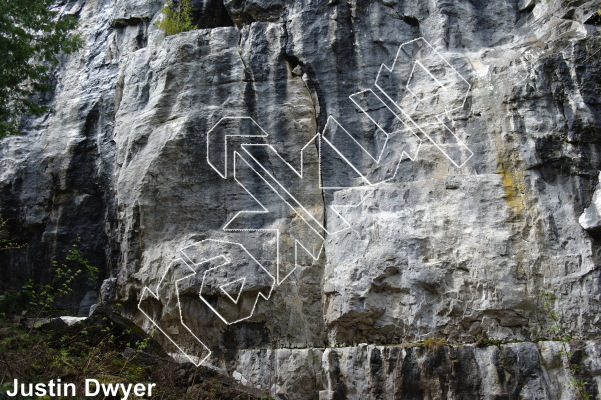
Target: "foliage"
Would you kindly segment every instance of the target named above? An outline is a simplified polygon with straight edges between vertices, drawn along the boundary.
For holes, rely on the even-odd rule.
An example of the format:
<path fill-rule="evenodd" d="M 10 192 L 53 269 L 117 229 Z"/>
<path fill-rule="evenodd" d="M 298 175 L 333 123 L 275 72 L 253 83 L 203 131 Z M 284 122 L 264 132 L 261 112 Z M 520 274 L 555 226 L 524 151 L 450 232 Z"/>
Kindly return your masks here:
<path fill-rule="evenodd" d="M 21 115 L 27 113 L 39 116 L 48 110 L 31 99 L 34 94 L 51 90 L 52 71 L 59 61 L 59 55 L 73 53 L 81 46 L 81 39 L 69 33 L 77 26 L 77 20 L 71 16 L 60 18 L 57 11 L 51 9 L 54 0 L 0 0 L 0 53 L 3 59 L 0 69 L 0 138 L 17 133 Z"/>
<path fill-rule="evenodd" d="M 570 349 L 570 344 L 573 339 L 569 333 L 567 327 L 562 324 L 561 319 L 561 315 L 559 312 L 555 311 L 553 305 L 554 297 L 551 293 L 541 290 L 540 295 L 543 300 L 543 306 L 552 324 L 551 329 L 558 339 L 562 344 L 562 349 L 559 354 L 566 357 L 570 371 L 574 377 L 579 372 L 579 365 L 572 363 L 573 352 Z M 583 400 L 588 400 L 592 398 L 591 394 L 587 392 L 587 388 L 588 382 L 575 377 L 570 380 L 570 385 L 576 390 Z"/>
<path fill-rule="evenodd" d="M 18 244 L 12 239 L 8 230 L 8 221 L 0 217 L 0 251 L 21 248 L 25 246 L 24 244 Z"/>
<path fill-rule="evenodd" d="M 85 379 L 96 379 L 103 383 L 157 383 L 152 398 L 168 400 L 192 400 L 201 399 L 214 400 L 267 398 L 263 396 L 251 396 L 240 391 L 206 370 L 176 363 L 165 354 L 157 351 L 152 338 L 139 336 L 133 326 L 100 315 L 96 318 L 92 317 L 63 330 L 55 331 L 43 328 L 27 330 L 18 324 L 0 321 L 0 399 L 3 391 L 12 390 L 12 383 L 16 377 L 21 382 L 46 382 L 59 379 L 63 382 L 75 383 L 77 390 L 76 400 L 90 398 L 101 399 L 105 396 L 85 397 L 83 392 Z"/>
<path fill-rule="evenodd" d="M 31 280 L 19 290 L 6 292 L 0 295 L 0 315 L 8 316 L 19 312 L 25 315 L 38 317 L 55 315 L 67 311 L 59 306 L 58 302 L 73 293 L 73 283 L 81 274 L 87 274 L 89 282 L 96 282 L 99 272 L 98 268 L 91 265 L 83 256 L 79 249 L 80 237 L 75 241 L 62 264 L 54 260 L 51 265 L 53 274 L 51 282 L 46 284 L 37 284 Z"/>
<path fill-rule="evenodd" d="M 167 36 L 196 29 L 198 27 L 192 23 L 192 6 L 190 0 L 168 0 L 161 11 L 163 18 L 155 23 L 156 27 L 164 31 Z"/>
<path fill-rule="evenodd" d="M 438 338 L 431 337 L 424 339 L 423 346 L 432 351 L 435 351 L 445 346 L 446 344 L 446 340 L 442 338 Z"/>
<path fill-rule="evenodd" d="M 84 380 L 92 378 L 102 383 L 122 384 L 151 383 L 157 384 L 152 397 L 167 400 L 194 400 L 200 398 L 210 400 L 256 399 L 269 397 L 262 394 L 256 395 L 252 389 L 242 387 L 227 377 L 221 377 L 212 371 L 178 363 L 169 357 L 156 341 L 147 335 L 130 321 L 103 305 L 99 305 L 90 317 L 69 327 L 58 324 L 41 324 L 29 329 L 7 319 L 0 319 L 0 398 L 4 398 L 4 392 L 13 390 L 12 384 L 16 378 L 21 382 L 47 382 L 59 379 L 63 382 L 74 383 L 77 389 L 76 399 L 103 399 L 104 395 L 93 397 L 84 396 Z M 37 317 L 63 311 L 56 306 L 59 299 L 72 293 L 74 280 L 85 273 L 92 282 L 97 280 L 98 269 L 92 266 L 80 251 L 79 237 L 68 253 L 63 263 L 53 262 L 53 282 L 45 285 L 35 285 L 30 282 L 18 291 L 6 293 L 0 297 L 0 310 L 8 308 L 15 314 Z"/>

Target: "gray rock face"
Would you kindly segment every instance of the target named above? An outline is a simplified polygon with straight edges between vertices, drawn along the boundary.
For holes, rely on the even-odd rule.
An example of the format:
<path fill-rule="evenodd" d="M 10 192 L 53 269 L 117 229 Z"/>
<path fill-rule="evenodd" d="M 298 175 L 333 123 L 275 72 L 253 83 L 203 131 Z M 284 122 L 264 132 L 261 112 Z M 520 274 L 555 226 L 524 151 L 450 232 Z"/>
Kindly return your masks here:
<path fill-rule="evenodd" d="M 162 1 L 84 0 L 62 4 L 65 13 L 78 14 L 86 48 L 66 60 L 57 73 L 58 84 L 47 117 L 24 120 L 25 135 L 4 140 L 0 145 L 0 188 L 3 215 L 10 219 L 12 233 L 29 245 L 1 260 L 2 285 L 13 288 L 30 277 L 46 277 L 50 261 L 59 257 L 78 236 L 91 263 L 104 268 L 103 301 L 123 303 L 129 316 L 146 329 L 160 329 L 167 349 L 224 370 L 243 383 L 271 391 L 278 399 L 475 398 L 573 399 L 577 397 L 571 378 L 587 381 L 586 391 L 597 397 L 601 391 L 598 338 L 601 331 L 600 243 L 599 236 L 600 103 L 598 1 L 349 1 L 195 1 L 195 20 L 202 29 L 166 37 L 154 27 Z M 549 293 L 562 325 L 574 336 L 572 358 L 562 358 L 556 337 L 540 291 Z M 448 345 L 436 350 L 414 344 L 429 338 L 443 338 Z M 91 289 L 82 283 L 78 301 Z M 575 377 L 569 365 L 580 366 Z"/>
<path fill-rule="evenodd" d="M 598 230 L 601 226 L 601 193 L 599 186 L 595 191 L 592 199 L 590 204 L 584 211 L 578 220 L 583 228 L 590 231 Z"/>

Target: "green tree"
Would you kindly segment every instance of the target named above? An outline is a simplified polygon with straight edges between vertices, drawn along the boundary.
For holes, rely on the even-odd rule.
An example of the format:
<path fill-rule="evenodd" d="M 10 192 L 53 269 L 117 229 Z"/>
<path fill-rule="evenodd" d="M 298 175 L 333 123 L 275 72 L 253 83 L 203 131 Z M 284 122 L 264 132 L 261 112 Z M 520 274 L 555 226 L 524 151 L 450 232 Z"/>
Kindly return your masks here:
<path fill-rule="evenodd" d="M 33 94 L 52 90 L 52 71 L 59 61 L 59 55 L 73 53 L 81 46 L 81 38 L 70 33 L 77 25 L 77 19 L 71 16 L 60 18 L 57 10 L 52 9 L 54 0 L 0 0 L 0 54 L 3 58 L 0 64 L 0 138 L 17 133 L 22 115 L 26 113 L 39 116 L 48 110 L 31 99 Z"/>
<path fill-rule="evenodd" d="M 197 29 L 197 26 L 192 23 L 192 6 L 190 0 L 168 0 L 161 11 L 163 18 L 155 23 L 156 27 L 164 31 L 167 36 L 172 35 L 191 30 Z"/>

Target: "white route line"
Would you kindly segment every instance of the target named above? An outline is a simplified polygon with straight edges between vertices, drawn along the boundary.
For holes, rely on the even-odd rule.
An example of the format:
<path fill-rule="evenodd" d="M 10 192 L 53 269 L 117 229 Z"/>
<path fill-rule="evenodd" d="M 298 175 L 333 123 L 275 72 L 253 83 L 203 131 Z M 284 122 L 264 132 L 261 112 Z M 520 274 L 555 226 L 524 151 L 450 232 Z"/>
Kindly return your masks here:
<path fill-rule="evenodd" d="M 373 194 L 376 190 L 375 188 L 371 188 L 365 191 L 367 192 L 361 194 L 361 199 L 358 203 L 354 204 L 350 204 L 332 205 L 331 207 L 334 212 L 350 226 L 342 230 L 336 232 L 336 233 L 344 231 L 348 229 L 360 237 L 360 233 L 353 229 L 351 224 L 342 214 L 342 209 L 350 209 L 360 207 L 365 201 L 369 195 Z"/>
<path fill-rule="evenodd" d="M 165 337 L 191 362 L 198 367 L 207 359 L 209 358 L 212 352 L 205 343 L 201 341 L 185 323 L 182 316 L 178 285 L 177 286 L 178 279 L 174 284 L 176 292 L 178 309 L 181 323 L 183 327 L 187 330 L 198 343 L 209 353 L 201 359 L 197 358 L 188 351 L 184 349 L 166 332 L 162 329 L 158 322 L 154 320 L 151 316 L 146 313 L 142 307 L 142 302 L 147 298 L 145 294 L 152 297 L 160 302 L 161 299 L 159 298 L 161 286 L 163 285 L 166 276 L 179 261 L 184 265 L 191 270 L 191 274 L 186 277 L 192 276 L 195 274 L 194 270 L 182 259 L 177 259 L 172 262 L 163 275 L 157 285 L 156 294 L 148 287 L 143 288 L 142 294 L 138 303 L 138 308 Z"/>
<path fill-rule="evenodd" d="M 231 299 L 234 304 L 237 304 L 239 300 L 245 284 L 246 282 L 246 277 L 242 277 L 244 278 L 237 279 L 233 281 L 220 286 L 219 288 L 225 295 Z M 225 288 L 233 285 L 241 281 L 242 281 L 240 287 L 237 291 L 238 293 L 235 300 L 230 294 L 229 294 Z"/>
<path fill-rule="evenodd" d="M 366 183 L 371 186 L 371 184 L 367 178 L 358 170 L 356 166 L 343 155 L 338 148 L 325 137 L 322 132 L 319 138 L 320 140 L 320 147 L 319 145 L 320 152 L 319 159 L 320 171 L 320 175 L 324 176 L 321 171 L 321 163 L 322 157 L 321 153 L 322 145 L 321 140 L 325 141 L 362 179 Z M 345 132 L 348 136 L 352 138 L 352 135 L 337 121 L 335 117 L 329 116 L 324 129 L 324 133 L 330 123 L 334 123 Z M 327 187 L 321 186 L 320 189 L 345 189 L 349 187 Z M 359 144 L 360 148 L 362 146 Z"/>
<path fill-rule="evenodd" d="M 228 260 L 228 262 L 206 270 L 203 275 L 203 279 L 199 293 L 199 298 L 227 325 L 231 325 L 242 321 L 248 319 L 253 315 L 260 297 L 267 301 L 269 300 L 275 286 L 275 279 L 271 273 L 266 269 L 263 266 L 254 256 L 251 255 L 243 245 L 239 243 L 212 239 L 207 239 L 197 243 L 198 244 L 206 242 L 214 242 L 236 246 L 239 246 L 254 263 L 268 275 L 273 282 L 270 288 L 268 296 L 266 296 L 261 292 L 258 293 L 256 297 L 251 311 L 249 315 L 231 322 L 226 319 L 219 311 L 215 309 L 203 295 L 207 274 L 211 272 L 228 266 L 232 262 Z M 237 304 L 246 281 L 246 277 L 243 277 L 243 285 L 236 301 L 227 293 L 224 293 L 236 304 Z M 213 260 L 211 259 L 207 259 L 196 263 L 196 265 L 200 265 Z M 193 275 L 178 280 L 178 282 L 184 279 L 187 279 L 196 274 L 195 272 Z M 222 285 L 220 289 L 225 292 Z"/>
<path fill-rule="evenodd" d="M 208 164 L 225 180 L 228 176 L 228 155 L 227 146 L 228 138 L 233 137 L 260 137 L 267 138 L 268 134 L 257 124 L 255 120 L 249 117 L 224 117 L 215 124 L 207 133 L 207 154 L 206 156 Z M 222 121 L 229 120 L 244 120 L 249 118 L 263 134 L 257 135 L 240 134 L 232 135 L 225 135 L 223 139 L 224 141 L 224 158 L 225 160 L 223 173 L 211 162 L 210 157 L 211 152 L 210 147 L 211 140 L 210 139 L 211 135 L 216 127 L 220 125 Z"/>
<path fill-rule="evenodd" d="M 387 97 L 408 120 L 427 138 L 431 141 L 442 154 L 446 156 L 452 164 L 458 168 L 462 167 L 475 155 L 456 134 L 441 120 L 440 116 L 435 117 L 457 141 L 458 146 L 462 148 L 470 154 L 460 165 L 448 154 L 446 150 L 442 147 L 416 123 L 414 119 L 409 116 L 390 96 L 379 84 L 380 77 L 384 68 L 390 73 L 393 73 L 402 51 L 403 47 L 418 42 L 422 42 L 441 60 L 467 85 L 467 88 L 462 105 L 449 110 L 443 114 L 463 108 L 471 90 L 471 84 L 426 40 L 422 37 L 403 44 L 399 47 L 393 63 L 390 68 L 384 64 L 382 64 L 377 76 L 375 85 L 383 95 Z M 418 63 L 442 88 L 446 90 L 442 84 L 436 79 L 432 73 L 417 60 L 413 63 Z M 390 111 L 397 114 L 386 104 Z M 407 87 L 406 87 L 409 92 L 414 93 Z M 415 68 L 415 64 L 412 71 L 412 74 Z M 413 96 L 418 100 L 417 96 Z"/>
<path fill-rule="evenodd" d="M 234 179 L 253 199 L 264 211 L 239 211 L 223 228 L 224 231 L 238 231 L 259 232 L 264 231 L 276 232 L 276 246 L 277 284 L 280 285 L 296 270 L 298 258 L 298 246 L 301 246 L 306 253 L 315 261 L 318 259 L 321 253 L 325 239 L 323 235 L 319 232 L 296 210 L 294 206 L 287 201 L 261 174 L 257 172 L 255 168 L 237 152 L 235 152 L 234 169 Z M 241 215 L 248 214 L 267 214 L 270 212 L 250 191 L 237 177 L 238 163 L 238 159 L 242 162 L 280 198 L 305 224 L 311 230 L 320 238 L 322 242 L 316 255 L 307 249 L 298 239 L 294 237 L 295 241 L 295 266 L 286 276 L 282 277 L 280 273 L 282 266 L 280 258 L 280 244 L 281 233 L 279 229 L 232 229 L 228 226 Z M 269 174 L 272 179 L 277 182 L 278 181 Z M 303 208 L 310 216 L 311 214 Z M 257 161 L 251 156 L 255 162 Z"/>
<path fill-rule="evenodd" d="M 305 148 L 320 136 L 316 135 L 301 149 L 301 166 L 300 171 L 298 171 L 281 157 L 272 145 L 254 144 L 247 144 L 241 146 L 247 155 L 280 187 L 296 204 L 309 217 L 308 219 L 312 221 L 322 230 L 327 234 L 331 234 L 323 224 L 292 194 L 291 194 L 281 182 L 269 172 L 267 168 L 248 151 L 248 147 L 265 147 L 271 149 L 275 155 L 283 161 L 291 171 L 296 174 L 299 178 L 304 179 L 303 160 L 303 155 Z M 294 206 L 281 196 L 273 186 L 269 184 L 269 185 L 278 195 L 283 201 L 287 204 L 309 225 L 306 219 L 296 210 Z M 254 172 L 258 174 L 255 169 L 251 167 Z"/>
<path fill-rule="evenodd" d="M 234 150 L 234 180 L 259 206 L 262 210 L 237 212 L 222 228 L 225 232 L 263 232 L 276 233 L 276 259 L 277 271 L 275 277 L 252 256 L 241 243 L 210 239 L 204 240 L 181 250 L 184 258 L 173 261 L 157 285 L 156 294 L 147 287 L 144 288 L 138 308 L 188 359 L 198 366 L 210 356 L 210 350 L 184 323 L 179 295 L 179 283 L 198 274 L 190 264 L 197 266 L 221 258 L 221 264 L 204 271 L 199 297 L 225 324 L 230 325 L 252 317 L 260 297 L 269 300 L 276 284 L 281 285 L 298 267 L 299 247 L 316 262 L 324 248 L 326 235 L 333 235 L 349 229 L 358 234 L 343 215 L 342 210 L 361 206 L 369 194 L 376 189 L 364 194 L 356 205 L 330 205 L 330 209 L 343 221 L 343 228 L 336 231 L 330 231 L 249 151 L 255 146 L 260 146 L 277 157 L 301 180 L 306 179 L 304 168 L 304 152 L 310 144 L 319 140 L 317 190 L 346 189 L 350 187 L 326 187 L 322 181 L 322 147 L 325 143 L 371 188 L 395 178 L 404 156 L 416 161 L 421 145 L 421 140 L 416 133 L 416 129 L 433 143 L 457 168 L 463 167 L 474 154 L 444 122 L 443 117 L 464 106 L 471 90 L 471 85 L 443 56 L 422 37 L 400 45 L 391 68 L 382 63 L 374 85 L 388 101 L 384 100 L 370 88 L 353 94 L 348 97 L 377 127 L 376 131 L 385 138 L 376 157 L 341 125 L 333 116 L 329 116 L 323 132 L 315 136 L 300 151 L 300 170 L 296 169 L 281 156 L 271 144 L 243 144 L 239 146 L 249 161 L 239 151 Z M 468 155 L 461 163 L 457 163 L 446 150 L 422 129 L 410 115 L 394 101 L 390 95 L 378 84 L 385 68 L 392 77 L 404 47 L 418 42 L 436 56 L 467 85 L 462 105 L 435 116 L 439 124 L 455 138 L 457 147 Z M 204 298 L 203 292 L 208 274 L 233 263 L 223 255 L 196 262 L 187 257 L 184 250 L 208 241 L 240 247 L 269 277 L 274 282 L 266 297 L 260 290 L 249 315 L 230 322 Z M 285 276 L 281 276 L 280 242 L 282 233 L 279 229 L 254 228 L 236 229 L 229 227 L 237 220 L 246 215 L 271 213 L 238 177 L 237 172 L 239 167 L 247 168 L 276 194 L 300 219 L 313 235 L 318 238 L 319 246 L 311 250 L 297 237 L 291 236 L 294 240 L 294 267 Z M 190 274 L 176 280 L 174 284 L 181 324 L 209 353 L 199 361 L 176 343 L 142 308 L 142 302 L 150 296 L 160 301 L 159 292 L 167 274 L 179 260 L 190 270 Z M 228 179 L 228 140 L 235 137 L 254 137 L 266 140 L 269 136 L 252 117 L 223 117 L 207 133 L 207 163 L 224 179 Z M 342 133 L 353 142 L 377 165 L 381 164 L 393 134 L 411 134 L 416 145 L 412 146 L 411 140 L 400 149 L 400 155 L 391 162 L 396 164 L 392 177 L 378 182 L 373 182 L 350 160 L 325 135 L 332 124 L 336 124 L 335 129 L 340 128 Z M 217 168 L 210 145 L 221 138 L 215 138 L 216 130 L 223 123 L 237 120 L 253 124 L 258 133 L 225 134 L 223 138 L 223 169 Z M 369 106 L 363 107 L 358 97 L 362 95 L 371 96 L 388 110 L 397 122 L 401 122 L 406 131 L 398 130 L 389 133 L 370 114 Z M 237 306 L 247 281 L 246 276 L 219 286 L 219 290 Z M 417 67 L 422 68 L 444 92 L 450 89 L 418 60 L 413 60 L 413 67 L 404 88 L 418 101 L 422 101 L 409 86 Z M 235 300 L 227 291 L 226 287 L 242 282 Z M 255 169 L 249 160 L 258 165 L 269 180 Z M 421 126 L 438 126 L 429 122 Z M 395 111 L 389 104 L 394 104 Z"/>

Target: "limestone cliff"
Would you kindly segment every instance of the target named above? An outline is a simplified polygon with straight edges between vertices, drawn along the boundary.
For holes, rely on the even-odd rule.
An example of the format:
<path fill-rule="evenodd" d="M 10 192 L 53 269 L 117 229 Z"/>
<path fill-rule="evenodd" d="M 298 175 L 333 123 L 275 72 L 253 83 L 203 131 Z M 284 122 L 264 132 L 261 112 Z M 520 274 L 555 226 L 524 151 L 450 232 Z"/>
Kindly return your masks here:
<path fill-rule="evenodd" d="M 478 0 L 447 1 L 337 0 L 200 0 L 195 3 L 196 30 L 167 37 L 152 24 L 160 16 L 161 0 L 62 0 L 62 13 L 78 15 L 85 48 L 62 63 L 48 116 L 23 121 L 24 135 L 0 142 L 0 189 L 3 213 L 18 239 L 29 244 L 0 261 L 3 286 L 17 286 L 29 277 L 43 278 L 49 264 L 78 237 L 91 262 L 105 269 L 101 300 L 124 305 L 126 314 L 177 352 L 226 371 L 247 385 L 265 389 L 278 398 L 301 399 L 461 399 L 570 399 L 578 397 L 569 365 L 580 365 L 576 378 L 587 382 L 587 392 L 601 397 L 601 227 L 599 182 L 601 159 L 600 1 Z M 572 334 L 570 360 L 564 356 L 542 295 L 547 292 L 565 330 Z M 429 338 L 443 339 L 443 347 L 415 345 Z M 93 288 L 81 286 L 80 297 L 94 298 Z"/>

